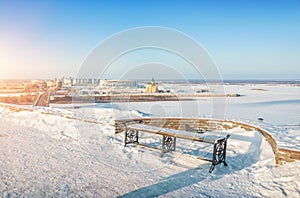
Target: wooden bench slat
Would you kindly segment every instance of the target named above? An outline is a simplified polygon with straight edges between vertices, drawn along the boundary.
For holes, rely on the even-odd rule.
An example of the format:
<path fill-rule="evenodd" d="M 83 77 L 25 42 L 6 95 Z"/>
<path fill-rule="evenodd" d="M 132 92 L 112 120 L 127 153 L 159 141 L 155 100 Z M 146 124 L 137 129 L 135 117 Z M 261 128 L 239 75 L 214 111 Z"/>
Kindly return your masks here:
<path fill-rule="evenodd" d="M 146 125 L 142 124 L 133 124 L 127 126 L 127 129 L 136 130 L 162 135 L 175 137 L 185 139 L 196 141 L 209 143 L 213 144 L 225 138 L 225 136 L 221 137 L 221 133 L 217 134 L 212 134 L 212 132 L 208 132 L 210 133 L 209 135 L 190 132 L 172 129 L 164 128 L 153 126 Z"/>

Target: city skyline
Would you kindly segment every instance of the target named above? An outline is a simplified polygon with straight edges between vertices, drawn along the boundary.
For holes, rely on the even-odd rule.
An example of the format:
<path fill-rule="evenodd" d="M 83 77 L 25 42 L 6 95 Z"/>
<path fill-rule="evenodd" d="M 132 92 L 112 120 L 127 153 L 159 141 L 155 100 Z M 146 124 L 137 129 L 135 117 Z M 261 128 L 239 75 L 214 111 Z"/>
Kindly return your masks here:
<path fill-rule="evenodd" d="M 278 0 L 274 1 L 211 1 L 207 2 L 197 1 L 112 1 L 87 2 L 81 1 L 0 1 L 0 79 L 49 79 L 65 76 L 76 76 L 83 61 L 94 48 L 102 41 L 119 32 L 136 27 L 151 26 L 165 27 L 180 31 L 194 39 L 207 51 L 218 67 L 222 77 L 226 79 L 266 79 L 299 79 L 300 73 L 300 59 L 299 55 L 300 49 L 300 10 L 299 1 L 289 1 Z M 187 73 L 187 76 L 193 79 L 192 75 Z"/>

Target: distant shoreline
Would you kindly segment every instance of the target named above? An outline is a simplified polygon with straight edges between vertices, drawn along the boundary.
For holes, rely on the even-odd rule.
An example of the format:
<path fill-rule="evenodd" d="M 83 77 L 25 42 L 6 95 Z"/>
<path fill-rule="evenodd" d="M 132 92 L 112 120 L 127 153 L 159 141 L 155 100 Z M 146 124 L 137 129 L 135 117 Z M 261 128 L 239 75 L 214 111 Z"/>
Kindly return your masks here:
<path fill-rule="evenodd" d="M 115 94 L 117 95 L 95 96 L 72 96 L 74 97 L 69 96 L 57 99 L 58 100 L 53 100 L 52 99 L 51 104 L 59 104 L 80 103 L 91 103 L 89 102 L 98 103 L 121 102 L 145 102 L 166 101 L 186 101 L 195 100 L 196 98 L 211 97 L 239 97 L 242 95 L 238 94 Z"/>
<path fill-rule="evenodd" d="M 220 84 L 225 83 L 225 84 L 230 83 L 245 83 L 264 84 L 264 83 L 271 84 L 281 84 L 279 83 L 286 84 L 299 84 L 300 86 L 300 79 L 265 79 L 267 80 L 261 79 L 235 79 L 215 80 L 195 79 L 177 80 L 179 79 L 157 79 L 156 81 L 160 82 L 169 83 L 216 83 Z M 53 80 L 52 78 L 44 79 L 26 79 L 0 78 L 0 82 L 6 82 L 19 81 L 23 82 L 35 80 L 42 81 Z M 147 82 L 150 80 L 148 79 L 125 79 L 128 80 L 142 82 Z M 119 80 L 117 79 L 108 79 L 111 80 Z M 118 79 L 121 80 L 125 80 L 123 79 Z M 91 79 L 95 79 L 93 78 L 91 77 Z"/>

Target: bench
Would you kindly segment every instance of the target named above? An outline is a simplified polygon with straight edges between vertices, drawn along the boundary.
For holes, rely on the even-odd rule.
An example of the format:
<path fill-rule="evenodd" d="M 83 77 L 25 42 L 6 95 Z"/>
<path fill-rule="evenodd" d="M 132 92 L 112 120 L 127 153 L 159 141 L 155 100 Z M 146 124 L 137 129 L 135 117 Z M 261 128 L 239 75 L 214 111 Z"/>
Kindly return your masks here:
<path fill-rule="evenodd" d="M 164 153 L 175 151 L 176 145 L 176 138 L 185 139 L 200 142 L 206 143 L 213 144 L 213 154 L 212 159 L 203 159 L 212 162 L 209 172 L 211 173 L 214 169 L 217 164 L 223 163 L 227 167 L 226 158 L 226 154 L 227 140 L 231 135 L 227 135 L 224 137 L 220 137 L 220 134 L 214 134 L 211 132 L 204 133 L 200 133 L 164 128 L 142 124 L 131 124 L 129 125 L 125 125 L 124 145 L 131 144 L 139 144 L 139 132 L 143 132 L 161 135 L 162 137 L 162 142 L 161 151 L 162 149 L 161 158 Z"/>

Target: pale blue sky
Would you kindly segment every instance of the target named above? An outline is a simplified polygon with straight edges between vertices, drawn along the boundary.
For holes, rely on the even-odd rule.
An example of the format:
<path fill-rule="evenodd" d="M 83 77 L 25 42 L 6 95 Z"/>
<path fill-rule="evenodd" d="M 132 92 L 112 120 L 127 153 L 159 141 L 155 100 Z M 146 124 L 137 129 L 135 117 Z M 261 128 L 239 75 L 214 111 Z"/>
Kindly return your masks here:
<path fill-rule="evenodd" d="M 190 36 L 201 44 L 208 52 L 216 63 L 224 79 L 300 79 L 300 11 L 299 0 L 271 0 L 209 1 L 190 0 L 184 1 L 166 0 L 162 1 L 154 0 L 135 1 L 131 0 L 123 1 L 110 0 L 102 1 L 86 1 L 56 0 L 32 1 L 0 0 L 0 78 L 50 78 L 76 75 L 82 62 L 92 49 L 96 47 L 101 41 L 115 33 L 131 28 L 143 26 L 161 26 L 178 30 Z"/>

